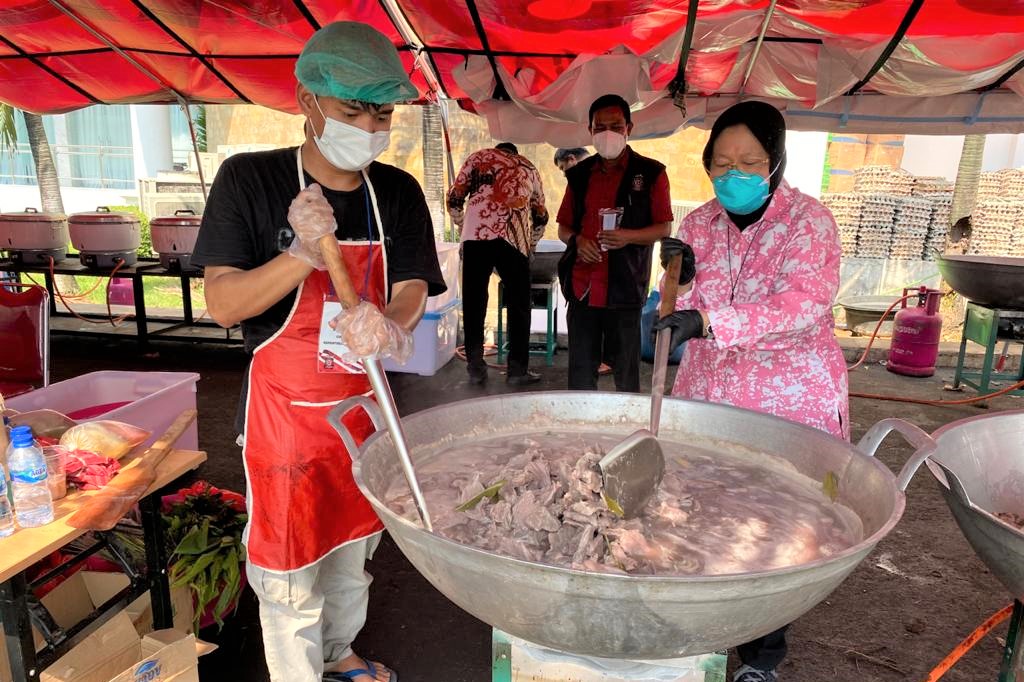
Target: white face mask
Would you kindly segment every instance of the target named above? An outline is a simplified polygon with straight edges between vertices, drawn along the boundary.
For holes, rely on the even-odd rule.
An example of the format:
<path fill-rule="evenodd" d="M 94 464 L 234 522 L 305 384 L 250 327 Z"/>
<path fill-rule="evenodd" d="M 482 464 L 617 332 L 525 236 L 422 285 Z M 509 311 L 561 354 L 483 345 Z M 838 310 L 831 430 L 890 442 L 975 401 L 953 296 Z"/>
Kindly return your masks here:
<path fill-rule="evenodd" d="M 326 160 L 337 168 L 348 171 L 359 171 L 365 168 L 390 146 L 390 131 L 369 132 L 326 116 L 321 109 L 317 98 L 314 99 L 325 122 L 322 136 L 314 136 L 314 140 L 319 150 Z"/>
<path fill-rule="evenodd" d="M 625 136 L 619 133 L 608 130 L 593 135 L 593 145 L 600 156 L 609 160 L 617 158 L 622 153 L 626 146 L 627 141 Z"/>

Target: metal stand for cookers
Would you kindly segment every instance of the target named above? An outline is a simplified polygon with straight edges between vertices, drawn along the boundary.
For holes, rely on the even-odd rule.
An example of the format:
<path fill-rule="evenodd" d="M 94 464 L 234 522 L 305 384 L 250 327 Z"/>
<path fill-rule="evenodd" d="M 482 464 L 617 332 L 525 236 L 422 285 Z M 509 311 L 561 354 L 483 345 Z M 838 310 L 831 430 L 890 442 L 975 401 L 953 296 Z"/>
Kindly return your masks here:
<path fill-rule="evenodd" d="M 651 679 L 646 677 L 625 678 L 611 673 L 583 669 L 574 657 L 566 656 L 564 661 L 557 660 L 557 653 L 545 648 L 545 660 L 539 660 L 517 640 L 497 628 L 492 628 L 492 682 L 628 682 Z M 681 666 L 680 677 L 671 682 L 725 682 L 727 657 L 724 652 L 682 659 L 678 661 L 693 661 L 692 665 Z"/>
<path fill-rule="evenodd" d="M 996 347 L 1001 342 L 1024 344 L 1024 310 L 1014 310 L 1000 309 L 969 302 L 967 306 L 960 349 L 952 388 L 957 389 L 963 384 L 975 389 L 981 394 L 986 394 L 992 391 L 990 385 L 992 381 L 1014 383 L 1024 380 L 1024 357 L 1019 361 L 1016 372 L 1002 372 L 995 369 Z M 985 347 L 982 371 L 968 371 L 964 368 L 968 340 Z M 1010 395 L 1024 396 L 1024 388 L 1009 392 Z M 1018 335 L 1014 335 L 1013 330 L 1018 330 Z"/>
<path fill-rule="evenodd" d="M 1003 660 L 999 678 L 999 682 L 1024 682 L 1024 604 L 1018 598 L 1015 602 L 1003 656 Z"/>

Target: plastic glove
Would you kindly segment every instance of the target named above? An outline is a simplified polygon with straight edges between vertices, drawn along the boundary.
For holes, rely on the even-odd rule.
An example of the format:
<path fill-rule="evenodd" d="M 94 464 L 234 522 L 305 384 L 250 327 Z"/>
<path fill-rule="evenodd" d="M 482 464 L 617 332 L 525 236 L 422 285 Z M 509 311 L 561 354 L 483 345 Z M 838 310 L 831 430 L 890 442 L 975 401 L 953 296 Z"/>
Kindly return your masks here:
<path fill-rule="evenodd" d="M 324 196 L 321 187 L 317 184 L 312 184 L 298 194 L 291 204 L 288 211 L 288 221 L 296 235 L 288 249 L 288 253 L 319 270 L 325 270 L 326 266 L 320 254 L 318 240 L 326 235 L 334 233 L 337 228 L 337 223 L 333 209 Z"/>
<path fill-rule="evenodd" d="M 348 361 L 357 361 L 364 357 L 375 356 L 382 358 L 390 357 L 400 364 L 406 363 L 414 351 L 412 335 L 394 321 L 384 316 L 378 308 L 369 302 L 362 301 L 356 306 L 344 310 L 330 322 L 329 326 L 337 332 L 350 351 L 342 357 Z"/>
<path fill-rule="evenodd" d="M 694 279 L 696 273 L 695 260 L 695 255 L 690 245 L 676 238 L 666 237 L 661 240 L 660 258 L 663 269 L 667 269 L 670 260 L 677 255 L 683 255 L 678 283 L 685 286 Z"/>
<path fill-rule="evenodd" d="M 652 327 L 652 336 L 656 337 L 658 332 L 663 329 L 670 328 L 671 332 L 670 353 L 675 351 L 682 343 L 693 338 L 704 337 L 704 323 L 700 311 L 689 309 L 674 312 L 658 320 Z"/>

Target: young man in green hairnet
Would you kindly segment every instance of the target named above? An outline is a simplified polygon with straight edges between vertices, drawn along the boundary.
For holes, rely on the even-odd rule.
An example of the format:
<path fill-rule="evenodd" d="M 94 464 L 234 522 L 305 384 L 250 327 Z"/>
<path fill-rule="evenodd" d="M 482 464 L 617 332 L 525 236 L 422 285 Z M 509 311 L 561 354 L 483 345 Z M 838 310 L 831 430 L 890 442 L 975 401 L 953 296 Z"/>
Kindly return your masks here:
<path fill-rule="evenodd" d="M 410 333 L 423 314 L 426 298 L 445 291 L 427 207 L 418 181 L 400 169 L 373 161 L 387 148 L 394 103 L 417 97 L 392 43 L 364 23 L 336 22 L 313 34 L 296 63 L 298 105 L 306 118 L 302 147 L 231 156 L 221 167 L 211 191 L 193 261 L 205 266 L 206 301 L 211 316 L 226 328 L 240 322 L 246 349 L 252 354 L 240 412 L 250 520 L 245 534 L 248 578 L 258 597 L 267 663 L 273 682 L 317 682 L 324 680 L 397 682 L 397 675 L 386 666 L 357 657 L 350 645 L 365 622 L 370 577 L 363 568 L 379 541 L 382 525 L 353 481 L 350 456 L 341 437 L 327 423 L 328 412 L 346 397 L 373 394 L 357 358 L 366 355 L 409 357 Z M 361 302 L 343 310 L 319 250 L 325 247 L 338 250 Z M 358 444 L 375 430 L 363 410 L 346 415 L 343 424 Z"/>

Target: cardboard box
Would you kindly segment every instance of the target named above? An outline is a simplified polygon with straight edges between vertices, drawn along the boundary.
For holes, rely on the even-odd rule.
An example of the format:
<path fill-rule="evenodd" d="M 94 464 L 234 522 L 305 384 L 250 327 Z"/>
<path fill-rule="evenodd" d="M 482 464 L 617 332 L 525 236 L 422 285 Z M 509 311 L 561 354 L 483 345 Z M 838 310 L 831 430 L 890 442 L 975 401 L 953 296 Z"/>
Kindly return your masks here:
<path fill-rule="evenodd" d="M 42 604 L 48 609 L 57 624 L 67 630 L 79 623 L 128 586 L 130 582 L 125 574 L 85 571 L 78 571 L 41 599 Z M 184 633 L 192 633 L 193 608 L 191 595 L 187 588 L 171 589 L 171 598 L 174 616 L 174 628 Z M 125 612 L 133 624 L 139 637 L 153 631 L 153 619 L 150 598 L 148 592 L 126 607 Z M 0 643 L 0 682 L 11 682 L 12 676 L 5 647 Z M 43 648 L 43 636 L 33 628 L 33 633 L 37 651 Z"/>
<path fill-rule="evenodd" d="M 119 612 L 67 654 L 41 673 L 40 682 L 199 682 L 198 669 L 198 656 L 216 648 L 197 641 L 193 635 L 174 630 L 157 631 L 140 638 L 129 616 L 124 612 Z"/>

